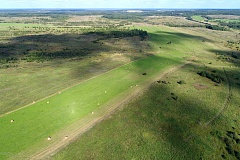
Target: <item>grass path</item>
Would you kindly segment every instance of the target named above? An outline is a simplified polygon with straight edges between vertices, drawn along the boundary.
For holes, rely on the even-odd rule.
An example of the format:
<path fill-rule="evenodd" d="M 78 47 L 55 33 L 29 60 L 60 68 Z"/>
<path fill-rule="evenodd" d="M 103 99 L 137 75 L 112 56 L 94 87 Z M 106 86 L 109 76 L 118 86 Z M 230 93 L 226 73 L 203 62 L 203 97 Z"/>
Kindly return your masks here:
<path fill-rule="evenodd" d="M 123 99 L 119 101 L 114 104 L 111 104 L 109 108 L 98 116 L 98 117 L 95 118 L 82 126 L 71 132 L 68 139 L 63 139 L 63 140 L 52 145 L 42 150 L 31 158 L 32 159 L 45 159 L 50 157 L 56 153 L 61 149 L 72 141 L 74 140 L 85 132 L 92 128 L 92 127 L 106 118 L 116 111 L 117 109 L 122 107 L 125 103 L 127 103 L 132 99 L 140 94 L 149 87 L 152 83 L 153 82 L 163 78 L 168 75 L 172 73 L 189 63 L 185 63 L 178 66 L 174 67 L 173 67 L 164 72 L 159 76 L 157 76 L 149 80 L 148 81 L 146 84 L 139 86 L 135 90 L 135 91 L 128 95 Z"/>

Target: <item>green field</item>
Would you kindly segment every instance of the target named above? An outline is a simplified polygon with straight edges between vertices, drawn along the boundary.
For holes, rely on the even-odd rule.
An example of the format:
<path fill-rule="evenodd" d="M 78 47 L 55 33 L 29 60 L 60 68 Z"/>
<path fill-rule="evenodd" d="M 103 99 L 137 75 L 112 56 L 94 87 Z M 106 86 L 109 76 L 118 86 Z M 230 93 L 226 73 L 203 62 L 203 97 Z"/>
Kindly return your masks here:
<path fill-rule="evenodd" d="M 49 25 L 39 24 L 25 23 L 0 23 L 0 28 L 7 27 L 49 27 L 53 25 L 47 24 Z"/>
<path fill-rule="evenodd" d="M 74 34 L 72 33 L 56 35 L 49 33 L 50 34 L 36 35 L 22 35 L 18 37 L 2 38 L 4 42 L 0 44 L 1 53 L 0 56 L 0 88 L 1 86 L 0 95 L 0 114 L 6 113 L 32 103 L 55 93 L 97 75 L 132 61 L 143 58 L 148 56 L 151 49 L 147 44 L 146 41 L 141 41 L 139 37 L 111 38 L 105 38 L 104 36 L 92 34 Z M 23 34 L 19 30 L 18 34 Z M 137 50 L 135 46 L 141 46 L 137 48 Z M 43 53 L 46 56 L 42 56 Z M 58 55 L 53 57 L 52 55 Z"/>
<path fill-rule="evenodd" d="M 191 17 L 193 18 L 191 19 L 202 22 L 203 20 L 204 22 L 205 18 L 201 16 L 197 15 Z"/>
<path fill-rule="evenodd" d="M 90 131 L 51 158 L 52 159 L 131 159 L 222 159 L 220 158 L 232 159 L 239 158 L 239 142 L 234 140 L 228 133 L 233 133 L 236 135 L 240 133 L 239 127 L 239 108 L 237 104 L 239 103 L 239 88 L 237 80 L 239 77 L 239 72 L 237 68 L 230 68 L 231 65 L 237 65 L 240 61 L 232 62 L 223 62 L 218 60 L 215 54 L 208 51 L 215 50 L 211 47 L 222 49 L 225 48 L 217 43 L 214 45 L 207 43 L 203 46 L 196 39 L 202 39 L 196 35 L 194 42 L 193 37 L 194 34 L 200 34 L 206 30 L 198 30 L 194 32 L 188 30 L 180 29 L 181 32 L 170 32 L 174 38 L 179 40 L 180 45 L 175 48 L 172 45 L 169 50 L 179 49 L 182 53 L 186 48 L 190 54 L 197 55 L 193 60 L 193 63 L 160 80 L 168 82 L 167 84 L 154 82 L 148 91 L 125 106 L 124 110 L 117 113 L 95 127 Z M 217 86 L 210 80 L 199 76 L 197 72 L 208 69 L 215 71 L 224 78 L 223 84 Z M 215 34 L 209 35 L 205 38 L 214 39 Z M 159 40 L 164 38 L 164 32 L 160 33 Z M 188 36 L 183 34 L 185 31 L 192 34 Z M 229 152 L 229 145 L 234 153 Z M 226 74 L 221 68 L 225 66 Z M 179 81 L 184 81 L 184 84 L 178 84 Z M 191 37 L 192 42 L 187 40 Z M 226 101 L 229 97 L 229 101 Z"/>
<path fill-rule="evenodd" d="M 159 54 L 151 56 L 148 58 L 136 61 L 93 78 L 82 83 L 61 93 L 20 110 L 4 116 L 0 118 L 1 123 L 5 129 L 1 131 L 1 142 L 2 144 L 0 150 L 6 153 L 18 154 L 22 151 L 33 150 L 34 146 L 48 145 L 46 140 L 49 135 L 53 137 L 58 131 L 62 130 L 69 125 L 81 119 L 85 116 L 91 114 L 93 111 L 97 113 L 107 102 L 116 97 L 123 98 L 120 96 L 122 92 L 132 93 L 131 86 L 142 85 L 147 81 L 160 73 L 165 69 L 180 63 L 182 59 L 183 54 L 175 51 L 169 53 L 166 55 Z M 158 36 L 158 31 L 155 27 L 154 31 L 152 45 L 155 45 L 160 42 Z M 15 123 L 10 123 L 11 118 L 15 120 Z M 171 58 L 169 58 L 169 54 L 173 54 Z M 146 71 L 146 76 L 142 75 Z M 15 140 L 19 143 L 14 144 Z M 103 92 L 107 91 L 106 94 Z"/>
<path fill-rule="evenodd" d="M 228 85 L 226 81 L 221 87 L 214 86 L 208 79 L 202 78 L 196 73 L 201 67 L 192 65 L 187 65 L 182 69 L 163 79 L 167 84 L 155 82 L 144 94 L 126 105 L 124 110 L 120 111 L 92 129 L 76 141 L 50 159 L 144 159 L 221 159 L 223 154 L 228 159 L 234 159 L 235 157 L 229 154 L 224 148 L 225 144 L 221 137 L 231 140 L 227 135 L 228 130 L 239 134 L 239 107 L 234 105 L 237 102 L 239 102 L 239 94 L 227 105 L 227 109 L 214 121 L 207 126 L 208 122 L 212 119 L 223 106 L 225 100 L 228 96 Z M 232 142 L 235 150 L 239 152 L 239 145 L 233 140 Z M 233 90 L 231 94 L 237 95 L 238 89 L 233 86 Z M 185 84 L 177 84 L 181 80 L 185 81 Z M 201 84 L 202 88 L 196 88 L 197 84 Z M 227 70 L 228 74 L 232 71 Z M 177 100 L 172 97 L 178 97 Z M 220 68 L 219 72 L 222 72 Z"/>
<path fill-rule="evenodd" d="M 210 21 L 215 22 L 224 22 L 228 23 L 233 22 L 240 22 L 240 20 L 238 19 L 215 19 Z"/>
<path fill-rule="evenodd" d="M 191 42 L 196 32 L 190 32 L 192 37 L 183 34 L 184 29 L 179 29 L 180 33 L 168 30 L 168 38 L 172 32 L 172 39 L 175 45 L 179 39 L 179 45 L 167 49 L 172 50 L 177 48 L 179 52 L 184 52 L 186 48 L 190 54 L 193 50 L 196 57 L 192 59 L 192 64 L 187 65 L 178 71 L 159 80 L 161 83 L 154 82 L 148 91 L 143 94 L 126 105 L 124 110 L 116 113 L 108 119 L 98 125 L 50 159 L 149 159 L 219 159 L 223 158 L 230 159 L 239 159 L 240 148 L 239 145 L 240 121 L 239 108 L 238 104 L 240 95 L 239 92 L 238 79 L 240 75 L 238 68 L 231 68 L 230 66 L 239 64 L 239 60 L 228 62 L 219 61 L 214 53 L 209 51 L 215 48 L 222 48 L 218 44 L 212 45 L 212 42 L 203 44 L 198 42 Z M 223 79 L 223 83 L 219 86 L 207 78 L 201 77 L 196 73 L 202 70 L 208 70 L 221 75 Z M 159 42 L 164 39 L 164 32 L 159 31 Z M 183 84 L 178 84 L 179 81 L 183 81 Z M 209 38 L 215 34 L 206 36 Z M 225 67 L 225 73 L 222 67 Z M 168 48 L 168 45 L 163 46 Z"/>
<path fill-rule="evenodd" d="M 17 18 L 2 17 L 0 25 L 0 121 L 1 126 L 0 135 L 0 159 L 125 159 L 240 159 L 240 118 L 239 109 L 240 97 L 239 86 L 240 74 L 238 70 L 240 65 L 240 52 L 232 50 L 237 44 L 238 32 L 234 30 L 222 32 L 195 26 L 189 27 L 187 19 L 176 17 L 172 18 L 157 16 L 148 17 L 144 20 L 138 20 L 138 14 L 129 17 L 130 21 L 107 18 L 99 16 L 94 17 L 88 16 L 82 17 L 78 15 L 66 16 L 53 13 L 53 18 L 46 17 L 41 20 L 45 23 L 36 24 L 34 17 L 24 17 L 19 24 Z M 172 22 L 174 18 L 180 22 L 175 22 L 174 27 L 163 26 L 165 22 Z M 191 17 L 198 21 L 206 20 L 201 16 Z M 148 36 L 143 36 L 144 31 L 148 32 Z M 85 29 L 81 25 L 90 27 Z M 93 17 L 94 22 L 90 21 Z"/>

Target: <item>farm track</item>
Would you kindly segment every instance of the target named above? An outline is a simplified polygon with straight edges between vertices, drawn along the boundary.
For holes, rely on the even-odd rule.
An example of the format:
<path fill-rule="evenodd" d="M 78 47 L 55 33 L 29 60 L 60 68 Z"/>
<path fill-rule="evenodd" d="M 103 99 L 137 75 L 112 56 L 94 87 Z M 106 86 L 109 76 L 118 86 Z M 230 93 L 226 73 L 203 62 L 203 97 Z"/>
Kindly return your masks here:
<path fill-rule="evenodd" d="M 222 107 L 216 115 L 206 123 L 205 123 L 204 127 L 206 127 L 210 124 L 216 119 L 224 112 L 228 105 L 232 97 L 232 93 L 231 84 L 228 76 L 227 75 L 225 68 L 223 68 L 223 70 L 225 74 L 228 84 L 228 94 L 224 102 Z"/>
<path fill-rule="evenodd" d="M 161 74 L 161 75 L 150 79 L 143 85 L 136 87 L 135 91 L 134 91 L 130 94 L 124 98 L 122 100 L 109 105 L 110 106 L 106 111 L 102 113 L 97 117 L 91 120 L 85 124 L 80 127 L 78 126 L 80 125 L 76 125 L 75 130 L 71 132 L 68 136 L 69 136 L 69 138 L 55 143 L 46 148 L 43 149 L 39 152 L 31 157 L 29 158 L 32 160 L 36 160 L 47 159 L 54 155 L 55 154 L 60 150 L 75 140 L 84 133 L 103 120 L 107 118 L 116 111 L 116 110 L 121 108 L 127 103 L 131 100 L 139 95 L 144 91 L 150 87 L 152 83 L 158 80 L 163 78 L 168 75 L 190 63 L 183 63 L 183 64 L 171 68 Z"/>
<path fill-rule="evenodd" d="M 210 125 L 213 121 L 217 119 L 227 108 L 229 104 L 232 97 L 232 92 L 231 83 L 226 71 L 224 67 L 223 69 L 224 73 L 227 80 L 228 86 L 228 92 L 225 100 L 222 106 L 216 115 L 214 116 L 201 127 L 203 129 Z M 175 152 L 171 158 L 171 160 L 174 160 L 177 156 L 177 155 L 181 154 L 179 152 L 186 147 L 186 143 L 176 152 Z M 194 138 L 197 135 L 193 134 L 189 136 L 183 141 L 188 142 Z"/>

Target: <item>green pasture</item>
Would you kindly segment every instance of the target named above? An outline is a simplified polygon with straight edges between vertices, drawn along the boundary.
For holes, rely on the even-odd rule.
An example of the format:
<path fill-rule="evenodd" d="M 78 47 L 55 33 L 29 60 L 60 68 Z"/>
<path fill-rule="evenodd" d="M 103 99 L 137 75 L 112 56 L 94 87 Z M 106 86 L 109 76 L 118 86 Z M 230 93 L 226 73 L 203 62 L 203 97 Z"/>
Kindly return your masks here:
<path fill-rule="evenodd" d="M 0 23 L 0 28 L 3 27 L 22 27 L 20 28 L 25 27 L 49 27 L 54 25 L 48 24 L 44 24 L 30 23 Z"/>
<path fill-rule="evenodd" d="M 59 94 L 45 100 L 36 103 L 28 107 L 4 116 L 0 118 L 3 130 L 0 131 L 1 135 L 1 145 L 0 150 L 4 152 L 8 152 L 16 154 L 38 143 L 44 143 L 47 137 L 54 134 L 61 129 L 80 119 L 94 111 L 100 109 L 102 105 L 103 105 L 113 98 L 117 96 L 121 93 L 129 89 L 130 87 L 143 82 L 160 72 L 165 68 L 179 63 L 180 59 L 171 59 L 157 55 L 159 56 L 153 56 L 146 59 L 137 61 L 121 67 L 80 84 Z M 10 123 L 10 119 L 14 119 L 15 123 Z M 147 76 L 142 75 L 144 71 L 147 73 Z"/>
<path fill-rule="evenodd" d="M 51 135 L 53 137 L 59 131 L 90 114 L 93 112 L 98 112 L 107 102 L 125 92 L 131 93 L 135 89 L 131 89 L 131 86 L 140 85 L 159 74 L 166 69 L 181 63 L 183 54 L 179 52 L 174 51 L 167 54 L 159 54 L 151 56 L 145 59 L 139 60 L 128 64 L 103 74 L 81 83 L 73 87 L 54 96 L 41 101 L 7 115 L 2 116 L 0 120 L 3 130 L 0 131 L 1 136 L 0 141 L 1 142 L 0 149 L 2 151 L 1 158 L 2 159 L 8 158 L 8 156 L 16 155 L 22 151 L 31 150 L 33 146 L 43 145 L 47 145 L 48 141 L 46 141 L 47 137 Z M 152 35 L 153 39 L 150 45 L 155 45 L 162 42 L 160 41 L 156 41 L 159 33 L 157 32 Z M 14 123 L 9 122 L 14 118 Z M 158 31 L 156 27 L 153 31 Z M 170 53 L 173 57 L 168 57 Z M 147 73 L 147 75 L 142 75 L 143 73 Z M 3 154 L 8 153 L 10 154 Z"/>
<path fill-rule="evenodd" d="M 199 15 L 194 15 L 196 16 L 192 16 L 192 19 L 199 21 L 204 21 L 205 19 L 205 18 Z"/>
<path fill-rule="evenodd" d="M 147 46 L 147 41 L 139 41 L 138 37 L 117 39 L 108 38 L 104 40 L 101 40 L 101 43 L 92 43 L 100 37 L 93 34 L 89 35 L 71 33 L 59 35 L 53 34 L 39 33 L 39 36 L 34 34 L 25 36 L 21 35 L 16 37 L 9 37 L 1 38 L 2 42 L 0 45 L 0 76 L 0 115 L 16 109 L 48 96 L 53 94 L 59 91 L 89 78 L 105 72 L 134 60 L 148 56 L 148 51 L 152 49 Z M 47 57 L 35 56 L 35 52 L 40 52 L 38 51 L 52 54 L 65 53 L 66 57 L 59 57 L 53 58 Z M 7 59 L 11 59 L 15 57 L 15 61 L 7 61 Z M 38 41 L 41 36 L 42 40 Z M 8 34 L 13 32 L 9 31 Z"/>
<path fill-rule="evenodd" d="M 227 52 L 227 49 L 221 48 L 211 39 L 204 39 L 210 35 L 202 37 L 194 35 L 191 31 L 187 30 L 176 31 L 164 28 L 164 32 L 158 32 L 159 36 L 152 36 L 154 40 L 159 39 L 159 42 L 165 42 L 172 41 L 173 45 L 162 45 L 159 43 L 155 43 L 155 47 L 161 46 L 160 50 L 162 54 L 168 54 L 172 51 L 184 53 L 193 56 L 193 62 L 172 74 L 167 76 L 160 80 L 160 84 L 156 82 L 142 95 L 125 105 L 125 109 L 116 113 L 93 128 L 76 141 L 63 149 L 50 159 L 101 159 L 190 159 L 239 159 L 240 151 L 239 140 L 240 128 L 239 101 L 240 95 L 238 82 L 240 75 L 237 67 L 232 68 L 232 65 L 239 65 L 239 61 L 231 61 L 227 62 L 219 61 L 213 51 L 220 52 Z M 224 80 L 219 86 L 210 80 L 197 74 L 200 70 L 209 70 L 221 75 Z M 148 28 L 153 33 L 157 31 L 152 28 Z M 179 85 L 178 81 L 185 82 Z M 200 42 L 202 38 L 205 42 Z M 225 68 L 226 72 L 224 72 L 223 67 Z M 218 115 L 215 119 L 212 118 Z"/>
<path fill-rule="evenodd" d="M 124 110 L 116 113 L 108 119 L 99 124 L 80 138 L 58 153 L 50 159 L 85 159 L 83 160 L 92 159 L 180 159 L 220 159 L 224 156 L 228 159 L 235 159 L 236 157 L 229 154 L 225 148 L 224 138 L 228 138 L 227 131 L 231 131 L 236 133 L 240 133 L 239 124 L 240 124 L 238 111 L 240 107 L 235 105 L 239 102 L 239 88 L 232 84 L 234 97 L 227 106 L 226 110 L 208 126 L 205 126 L 218 112 L 223 106 L 225 100 L 228 96 L 228 83 L 225 77 L 225 82 L 220 86 L 216 86 L 211 81 L 196 74 L 198 70 L 205 69 L 200 65 L 196 63 L 186 66 L 182 69 L 160 80 L 168 82 L 167 84 L 155 82 L 144 94 L 126 105 Z M 233 141 L 233 147 L 236 152 L 240 152 L 239 144 Z M 224 74 L 222 68 L 214 68 L 220 73 Z M 200 84 L 206 88 L 195 88 L 196 84 Z M 185 81 L 185 84 L 177 84 L 181 80 Z M 228 69 L 226 73 L 230 74 L 233 70 Z M 239 71 L 236 76 L 240 76 Z M 177 100 L 172 97 L 178 97 Z"/>
<path fill-rule="evenodd" d="M 135 87 L 131 88 L 131 86 L 139 85 L 145 85 L 150 80 L 169 68 L 179 64 L 193 56 L 199 55 L 201 63 L 207 63 L 211 60 L 214 60 L 214 56 L 207 51 L 210 47 L 204 43 L 210 43 L 210 40 L 203 37 L 181 32 L 165 27 L 146 27 L 142 26 L 140 28 L 148 31 L 150 35 L 149 44 L 153 49 L 155 53 L 147 58 L 136 61 L 125 65 L 90 79 L 71 88 L 46 99 L 35 103 L 25 108 L 3 116 L 0 119 L 0 123 L 4 129 L 0 130 L 1 137 L 0 140 L 0 159 L 15 158 L 26 158 L 33 153 L 39 150 L 40 147 L 45 147 L 59 140 L 53 137 L 72 124 L 83 119 L 91 114 L 100 112 L 108 102 L 114 99 L 114 103 L 123 98 L 123 93 L 127 94 L 134 92 Z M 48 136 L 52 137 L 52 141 L 47 141 Z M 151 133 L 146 133 L 146 136 L 151 138 Z M 160 147 L 164 144 L 155 144 Z M 139 152 L 139 150 L 135 150 L 132 152 Z M 9 122 L 14 119 L 13 123 Z M 142 74 L 146 72 L 146 76 Z M 137 132 L 133 132 L 134 134 L 138 134 Z M 202 42 L 203 38 L 205 42 Z M 61 155 L 60 157 L 65 157 Z"/>
<path fill-rule="evenodd" d="M 215 22 L 220 22 L 218 21 L 223 22 L 229 23 L 234 22 L 240 22 L 240 19 L 215 19 L 210 21 Z"/>

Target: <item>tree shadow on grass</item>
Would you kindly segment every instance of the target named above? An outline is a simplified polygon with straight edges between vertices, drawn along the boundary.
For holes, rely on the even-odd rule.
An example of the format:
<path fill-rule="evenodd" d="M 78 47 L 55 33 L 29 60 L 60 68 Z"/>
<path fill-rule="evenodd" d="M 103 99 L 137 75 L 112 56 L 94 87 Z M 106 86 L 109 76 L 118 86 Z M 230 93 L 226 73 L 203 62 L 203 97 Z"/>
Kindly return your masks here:
<path fill-rule="evenodd" d="M 205 38 L 207 37 L 193 35 L 191 34 L 182 33 L 178 32 L 172 32 L 162 31 L 158 31 L 153 34 L 155 34 L 159 35 L 161 38 L 161 35 L 165 35 L 163 36 L 162 37 L 164 42 L 169 42 L 170 40 L 168 39 L 171 39 L 171 42 L 174 43 L 179 44 L 181 41 L 186 40 L 196 40 L 204 42 L 213 42 L 212 40 Z"/>
<path fill-rule="evenodd" d="M 8 43 L 0 45 L 0 57 L 6 58 L 10 57 L 25 58 L 35 60 L 41 59 L 39 60 L 58 58 L 84 57 L 90 54 L 102 52 L 106 52 L 113 48 L 109 46 L 103 44 L 105 43 L 100 43 L 99 40 L 107 40 L 113 38 L 125 38 L 137 36 L 137 37 L 141 37 L 141 40 L 144 40 L 147 35 L 147 31 L 133 30 L 128 31 L 122 31 L 100 32 L 92 32 L 81 34 L 67 34 L 55 35 L 51 34 L 37 35 L 31 35 L 12 38 Z"/>
<path fill-rule="evenodd" d="M 83 57 L 91 53 L 98 51 L 108 51 L 108 47 L 101 44 L 95 43 L 94 44 L 94 40 L 98 39 L 99 37 L 95 35 L 90 36 L 69 34 L 55 35 L 49 34 L 44 35 L 33 35 L 17 37 L 12 39 L 10 43 L 0 45 L 0 53 L 1 57 L 12 57 L 16 56 L 22 58 L 26 58 L 24 57 L 35 59 L 39 58 L 40 59 L 65 58 L 77 57 L 79 56 Z"/>
<path fill-rule="evenodd" d="M 202 108 L 206 104 L 202 104 L 201 100 L 194 98 L 190 96 L 188 97 L 179 95 L 175 95 L 168 89 L 167 85 L 163 86 L 153 85 L 146 94 L 145 98 L 136 103 L 141 106 L 136 114 L 139 117 L 135 117 L 142 123 L 140 123 L 143 130 L 148 130 L 154 133 L 154 135 L 160 139 L 164 138 L 165 136 L 167 143 L 172 147 L 168 152 L 169 159 L 200 159 L 204 151 L 203 148 L 211 148 L 210 146 L 201 140 L 201 135 L 208 134 L 205 129 L 205 128 L 201 126 L 213 117 L 216 113 L 207 108 Z M 141 101 L 145 101 L 148 103 L 140 105 Z M 196 130 L 201 132 L 196 134 Z M 205 130 L 206 131 L 201 131 L 201 128 Z"/>
<path fill-rule="evenodd" d="M 232 64 L 233 66 L 240 67 L 240 52 L 238 51 L 225 50 L 221 50 L 211 49 L 213 50 L 208 50 L 211 52 L 217 55 L 218 56 L 218 60 L 225 62 L 228 62 Z"/>

